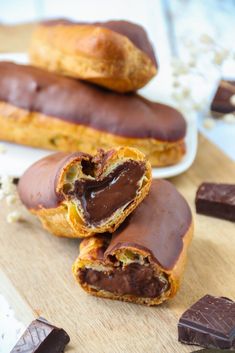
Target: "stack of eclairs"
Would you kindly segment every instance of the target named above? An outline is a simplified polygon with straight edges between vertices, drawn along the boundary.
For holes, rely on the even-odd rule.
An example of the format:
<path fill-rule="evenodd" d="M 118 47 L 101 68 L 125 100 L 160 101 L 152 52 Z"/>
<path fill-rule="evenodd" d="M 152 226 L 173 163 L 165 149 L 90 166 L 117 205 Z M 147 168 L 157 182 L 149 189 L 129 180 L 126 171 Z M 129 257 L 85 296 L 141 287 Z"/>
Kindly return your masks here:
<path fill-rule="evenodd" d="M 40 219 L 44 228 L 58 237 L 82 238 L 78 257 L 73 266 L 73 274 L 82 288 L 92 295 L 149 305 L 157 305 L 174 296 L 179 288 L 187 256 L 187 250 L 193 234 L 193 223 L 191 211 L 186 201 L 170 182 L 163 180 L 152 180 L 151 168 L 179 163 L 185 152 L 186 123 L 181 113 L 169 106 L 149 100 L 134 92 L 149 82 L 157 74 L 158 66 L 153 49 L 145 31 L 141 26 L 125 21 L 115 21 L 91 23 L 76 23 L 65 19 L 39 23 L 33 34 L 30 50 L 31 66 L 0 61 L 0 139 L 26 145 L 60 151 L 40 160 L 25 171 L 18 184 L 19 196 L 25 206 Z"/>

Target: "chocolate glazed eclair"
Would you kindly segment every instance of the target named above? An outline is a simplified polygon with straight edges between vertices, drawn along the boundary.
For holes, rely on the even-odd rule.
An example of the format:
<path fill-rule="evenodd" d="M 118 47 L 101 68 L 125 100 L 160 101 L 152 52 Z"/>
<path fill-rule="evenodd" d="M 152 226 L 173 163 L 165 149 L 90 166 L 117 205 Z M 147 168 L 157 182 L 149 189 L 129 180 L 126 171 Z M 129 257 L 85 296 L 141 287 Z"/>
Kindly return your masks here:
<path fill-rule="evenodd" d="M 44 227 L 50 232 L 58 236 L 71 237 L 87 237 L 96 233 L 113 232 L 136 207 L 148 193 L 151 181 L 151 166 L 142 153 L 132 148 L 125 147 L 105 152 L 101 151 L 94 156 L 79 152 L 71 154 L 61 152 L 42 159 L 30 167 L 20 179 L 18 187 L 19 196 L 25 206 L 40 219 Z"/>
<path fill-rule="evenodd" d="M 185 146 L 184 141 L 186 130 L 186 124 L 182 115 L 176 110 L 166 105 L 152 102 L 136 94 L 123 95 L 104 90 L 90 84 L 56 75 L 37 68 L 5 62 L 0 62 L 0 139 L 37 147 L 70 152 L 83 151 L 90 154 L 95 154 L 98 147 L 106 150 L 120 146 L 129 146 L 137 148 L 144 153 L 153 166 L 163 166 L 177 163 L 185 153 Z"/>
<path fill-rule="evenodd" d="M 159 304 L 175 295 L 179 287 L 186 260 L 187 250 L 193 234 L 193 222 L 191 212 L 187 203 L 171 183 L 163 180 L 154 180 L 148 195 L 138 207 L 125 221 L 113 235 L 112 238 L 102 235 L 85 239 L 80 243 L 80 254 L 73 266 L 73 272 L 76 279 L 85 291 L 93 295 L 101 297 L 149 305 L 155 305 Z"/>
<path fill-rule="evenodd" d="M 35 65 L 58 73 L 92 82 L 118 92 L 127 92 L 134 91 L 144 86 L 157 72 L 158 66 L 153 49 L 144 28 L 136 24 L 126 21 L 114 21 L 90 23 L 78 23 L 67 20 L 53 20 L 40 23 L 33 34 L 30 52 L 31 62 Z"/>

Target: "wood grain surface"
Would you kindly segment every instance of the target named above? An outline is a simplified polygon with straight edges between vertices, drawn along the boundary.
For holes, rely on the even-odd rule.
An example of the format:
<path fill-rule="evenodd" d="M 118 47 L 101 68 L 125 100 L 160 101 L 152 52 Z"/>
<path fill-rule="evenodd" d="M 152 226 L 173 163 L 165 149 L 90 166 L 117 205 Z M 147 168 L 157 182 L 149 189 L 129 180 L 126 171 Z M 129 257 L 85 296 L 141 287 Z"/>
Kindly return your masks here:
<path fill-rule="evenodd" d="M 66 329 L 71 337 L 71 343 L 67 352 L 81 353 L 85 352 L 94 353 L 131 353 L 154 352 L 169 353 L 176 352 L 180 353 L 193 351 L 193 347 L 183 345 L 177 342 L 177 323 L 180 316 L 187 307 L 206 293 L 225 296 L 235 299 L 235 258 L 234 254 L 235 244 L 235 228 L 234 223 L 198 215 L 194 211 L 194 198 L 197 187 L 203 181 L 235 182 L 235 164 L 204 138 L 200 137 L 199 150 L 196 160 L 193 165 L 186 173 L 171 180 L 182 193 L 188 201 L 194 214 L 195 224 L 195 236 L 189 251 L 188 261 L 182 287 L 176 297 L 170 301 L 158 307 L 148 307 L 96 298 L 88 295 L 76 284 L 71 272 L 71 266 L 78 253 L 79 240 L 61 239 L 57 238 L 44 231 L 38 221 L 25 210 L 25 221 L 7 225 L 6 220 L 7 209 L 4 201 L 1 202 L 0 215 L 0 269 L 11 282 L 13 286 L 17 291 L 27 307 L 28 312 L 33 312 L 35 316 L 39 314 L 56 324 Z M 20 319 L 27 321 L 30 315 L 22 315 L 19 310 L 20 304 L 14 306 Z"/>

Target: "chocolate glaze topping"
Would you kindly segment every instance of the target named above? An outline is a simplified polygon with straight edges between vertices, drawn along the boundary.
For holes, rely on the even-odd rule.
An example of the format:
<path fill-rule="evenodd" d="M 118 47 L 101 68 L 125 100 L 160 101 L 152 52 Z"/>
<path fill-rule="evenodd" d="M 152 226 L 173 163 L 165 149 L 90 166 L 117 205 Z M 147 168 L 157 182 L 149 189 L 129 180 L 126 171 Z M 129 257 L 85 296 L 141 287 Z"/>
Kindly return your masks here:
<path fill-rule="evenodd" d="M 101 180 L 77 180 L 75 183 L 75 189 L 72 193 L 76 198 L 80 200 L 84 212 L 84 216 L 90 224 L 96 224 L 112 215 L 115 211 L 130 202 L 135 198 L 138 187 L 138 183 L 144 174 L 145 170 L 144 163 L 133 161 L 128 161 L 123 163 L 116 168 L 107 176 Z"/>
<path fill-rule="evenodd" d="M 121 136 L 137 138 L 151 138 L 163 141 L 175 142 L 184 138 L 186 131 L 186 124 L 182 115 L 175 109 L 166 105 L 152 102 L 136 94 L 121 95 L 77 80 L 64 77 L 30 66 L 19 65 L 7 62 L 0 62 L 0 100 L 21 108 L 31 111 L 38 112 L 76 124 L 80 124 Z"/>
<path fill-rule="evenodd" d="M 211 110 L 218 113 L 222 113 L 226 114 L 227 113 L 234 112 L 235 110 L 235 105 L 234 105 L 230 102 L 230 98 L 234 95 L 235 95 L 235 81 L 231 81 L 221 80 L 215 95 L 211 104 Z"/>
<path fill-rule="evenodd" d="M 127 294 L 142 297 L 154 298 L 159 296 L 168 288 L 168 283 L 166 279 L 164 280 L 154 274 L 154 269 L 150 266 L 143 266 L 137 263 L 133 263 L 122 268 L 114 268 L 112 271 L 108 272 L 97 271 L 93 269 L 89 269 L 85 268 L 79 272 L 79 278 L 82 283 L 86 283 L 90 285 L 94 286 L 99 290 L 104 290 L 108 291 L 117 295 L 123 295 Z"/>
<path fill-rule="evenodd" d="M 51 20 L 40 23 L 47 26 L 64 25 L 92 25 L 101 27 L 109 29 L 115 32 L 125 36 L 129 38 L 135 46 L 141 50 L 149 56 L 153 62 L 156 67 L 158 67 L 157 61 L 154 52 L 153 48 L 150 42 L 146 32 L 143 27 L 137 24 L 127 21 L 121 20 L 117 21 L 97 22 L 92 23 L 82 22 L 76 22 L 66 19 L 57 19 L 55 20 Z"/>
<path fill-rule="evenodd" d="M 63 168 L 72 161 L 76 159 L 79 161 L 84 158 L 88 159 L 92 157 L 87 154 L 81 153 L 79 152 L 70 154 L 72 153 L 59 152 L 51 155 L 42 159 L 35 163 L 28 169 L 26 171 L 20 179 L 18 186 L 18 190 L 19 194 L 21 200 L 27 208 L 31 209 L 48 208 L 52 208 L 57 207 L 59 203 L 64 199 L 63 195 L 57 193 L 56 190 L 58 179 Z"/>
<path fill-rule="evenodd" d="M 190 209 L 187 203 L 172 184 L 163 180 L 154 180 L 148 195 L 138 207 L 128 218 L 114 234 L 110 243 L 104 255 L 106 258 L 113 255 L 116 250 L 121 249 L 135 248 L 143 250 L 150 254 L 153 261 L 157 262 L 164 269 L 169 270 L 173 268 L 181 253 L 183 246 L 183 239 L 192 222 L 192 217 Z"/>

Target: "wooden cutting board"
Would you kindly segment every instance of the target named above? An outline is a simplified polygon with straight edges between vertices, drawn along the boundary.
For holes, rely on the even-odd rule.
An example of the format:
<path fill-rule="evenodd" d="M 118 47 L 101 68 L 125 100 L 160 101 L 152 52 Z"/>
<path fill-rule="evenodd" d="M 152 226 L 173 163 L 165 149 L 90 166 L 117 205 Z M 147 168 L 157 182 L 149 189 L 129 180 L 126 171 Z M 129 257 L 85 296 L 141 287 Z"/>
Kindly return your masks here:
<path fill-rule="evenodd" d="M 35 316 L 39 314 L 45 317 L 50 321 L 66 329 L 71 337 L 71 343 L 67 352 L 81 353 L 86 352 L 93 353 L 157 353 L 180 353 L 194 351 L 193 347 L 183 345 L 177 342 L 177 323 L 180 316 L 185 309 L 206 293 L 214 295 L 230 297 L 235 300 L 235 224 L 230 222 L 211 218 L 205 216 L 195 215 L 194 202 L 195 193 L 199 184 L 203 181 L 235 182 L 235 164 L 204 138 L 200 137 L 198 154 L 195 163 L 186 173 L 171 180 L 182 193 L 188 201 L 194 214 L 195 224 L 195 236 L 189 251 L 188 261 L 182 287 L 176 297 L 169 302 L 157 307 L 149 307 L 96 298 L 88 295 L 76 284 L 71 272 L 71 266 L 78 253 L 79 240 L 60 239 L 53 236 L 44 231 L 37 220 L 25 211 L 25 221 L 12 224 L 6 224 L 7 208 L 4 201 L 1 202 L 0 217 L 0 275 L 0 291 L 5 293 L 9 297 L 19 319 L 27 323 Z"/>

